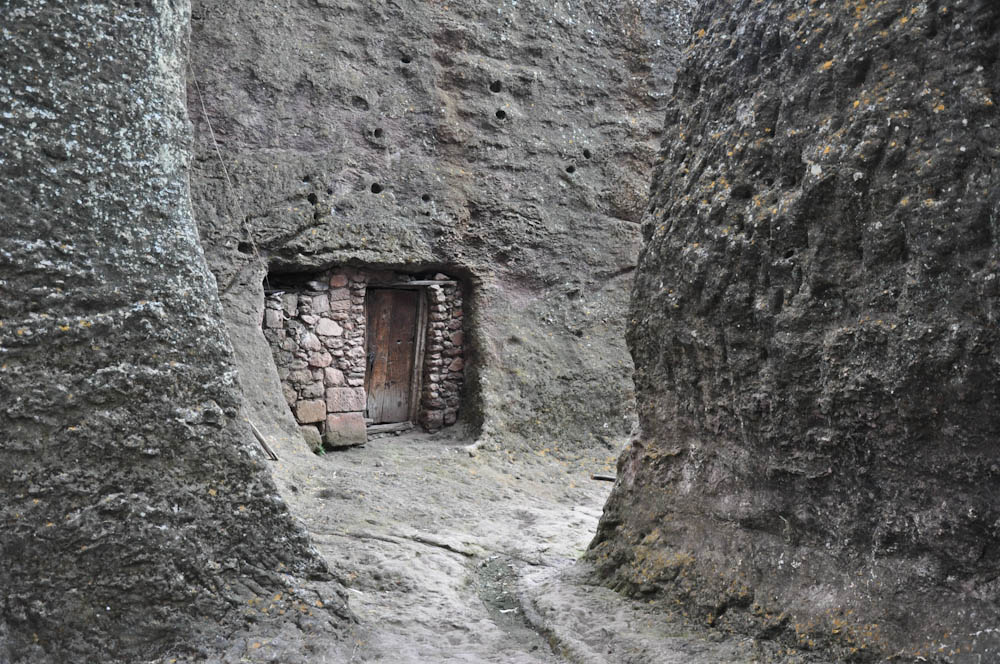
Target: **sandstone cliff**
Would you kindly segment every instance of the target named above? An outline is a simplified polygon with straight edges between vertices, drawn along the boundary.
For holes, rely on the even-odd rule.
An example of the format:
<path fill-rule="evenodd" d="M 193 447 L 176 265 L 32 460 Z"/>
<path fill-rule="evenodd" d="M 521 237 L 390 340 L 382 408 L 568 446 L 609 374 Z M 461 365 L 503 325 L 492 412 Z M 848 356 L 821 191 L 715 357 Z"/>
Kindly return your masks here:
<path fill-rule="evenodd" d="M 871 653 L 993 661 L 998 641 L 988 630 L 1000 617 L 1000 510 L 998 506 L 1000 405 L 998 317 L 998 191 L 1000 8 L 987 0 L 794 3 L 715 0 L 702 4 L 670 109 L 633 297 L 628 338 L 635 361 L 641 432 L 619 464 L 620 479 L 591 550 L 609 582 L 636 592 L 670 596 L 697 618 L 724 629 L 750 630 L 794 648 L 829 647 L 840 656 L 864 659 Z"/>

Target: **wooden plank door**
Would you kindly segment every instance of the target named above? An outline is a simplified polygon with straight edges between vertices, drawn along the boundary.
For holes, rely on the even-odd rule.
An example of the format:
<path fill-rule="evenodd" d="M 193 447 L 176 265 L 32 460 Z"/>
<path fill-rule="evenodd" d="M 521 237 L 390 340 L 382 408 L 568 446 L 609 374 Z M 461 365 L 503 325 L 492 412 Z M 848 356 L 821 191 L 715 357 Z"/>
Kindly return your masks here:
<path fill-rule="evenodd" d="M 365 378 L 368 414 L 374 424 L 401 422 L 410 420 L 411 390 L 416 356 L 419 291 L 411 290 L 368 289 L 367 294 L 367 367 Z"/>

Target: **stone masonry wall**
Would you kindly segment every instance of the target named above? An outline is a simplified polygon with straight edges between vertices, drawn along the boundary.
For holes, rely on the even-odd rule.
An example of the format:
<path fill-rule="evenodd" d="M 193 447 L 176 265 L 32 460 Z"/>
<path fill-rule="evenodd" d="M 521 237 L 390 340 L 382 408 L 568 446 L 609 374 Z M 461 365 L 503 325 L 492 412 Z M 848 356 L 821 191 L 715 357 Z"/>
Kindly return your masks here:
<path fill-rule="evenodd" d="M 299 291 L 275 291 L 266 295 L 264 333 L 271 345 L 286 400 L 302 428 L 304 437 L 314 447 L 320 445 L 320 436 L 329 433 L 325 442 L 335 445 L 339 442 L 351 444 L 365 442 L 364 410 L 365 314 L 364 305 L 365 279 L 354 270 L 326 272 Z"/>
<path fill-rule="evenodd" d="M 464 341 L 462 299 L 460 287 L 456 284 L 428 287 L 429 311 L 423 379 L 423 386 L 419 422 L 427 429 L 433 431 L 452 424 L 457 420 L 464 377 L 464 360 L 463 351 Z M 435 280 L 446 280 L 445 274 L 437 274 Z"/>
<path fill-rule="evenodd" d="M 334 447 L 362 444 L 366 441 L 365 415 L 367 400 L 364 387 L 366 366 L 366 324 L 365 297 L 368 286 L 387 286 L 413 280 L 413 276 L 387 271 L 371 271 L 336 267 L 297 287 L 277 287 L 266 294 L 263 331 L 271 347 L 286 401 L 299 424 L 304 437 L 314 449 L 323 444 Z M 427 429 L 433 431 L 457 421 L 464 372 L 461 289 L 445 275 L 437 274 L 434 279 L 443 283 L 426 287 L 428 320 L 418 421 Z"/>

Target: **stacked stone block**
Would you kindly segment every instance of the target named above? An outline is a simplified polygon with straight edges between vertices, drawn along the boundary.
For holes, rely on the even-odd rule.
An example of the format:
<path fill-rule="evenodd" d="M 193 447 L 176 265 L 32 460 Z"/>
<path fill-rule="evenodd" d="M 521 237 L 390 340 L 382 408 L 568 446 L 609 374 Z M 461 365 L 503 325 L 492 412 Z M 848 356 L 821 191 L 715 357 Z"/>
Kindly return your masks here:
<path fill-rule="evenodd" d="M 264 333 L 271 345 L 286 400 L 300 425 L 305 438 L 316 448 L 322 442 L 331 447 L 362 444 L 366 441 L 364 415 L 366 398 L 364 392 L 365 350 L 365 314 L 364 307 L 365 281 L 354 271 L 332 271 L 309 283 L 299 292 L 275 292 L 268 294 L 265 302 Z"/>
<path fill-rule="evenodd" d="M 366 333 L 365 299 L 368 286 L 385 287 L 413 280 L 412 276 L 392 272 L 337 268 L 322 274 L 299 289 L 269 292 L 266 297 L 263 331 L 271 346 L 286 400 L 301 428 L 304 438 L 315 448 L 357 445 L 366 443 L 365 409 Z M 427 318 L 424 362 L 421 370 L 422 386 L 418 420 L 427 430 L 433 431 L 454 423 L 458 417 L 464 370 L 462 290 L 444 274 L 436 274 L 434 280 L 442 283 L 425 287 Z"/>
<path fill-rule="evenodd" d="M 464 374 L 464 345 L 462 292 L 458 284 L 444 283 L 439 286 L 431 286 L 427 288 L 428 321 L 421 401 L 419 421 L 428 430 L 433 431 L 456 422 L 460 406 Z M 437 274 L 435 280 L 444 281 L 448 279 L 446 275 Z"/>

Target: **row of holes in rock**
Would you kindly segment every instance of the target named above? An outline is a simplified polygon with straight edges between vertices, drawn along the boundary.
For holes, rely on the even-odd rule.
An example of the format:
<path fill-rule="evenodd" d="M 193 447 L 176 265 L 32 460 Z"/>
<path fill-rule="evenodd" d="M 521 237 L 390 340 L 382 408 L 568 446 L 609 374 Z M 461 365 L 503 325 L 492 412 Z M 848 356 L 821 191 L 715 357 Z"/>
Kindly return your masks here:
<path fill-rule="evenodd" d="M 370 186 L 370 191 L 375 194 L 383 193 L 385 186 L 380 183 L 372 183 Z M 307 199 L 310 204 L 315 205 L 318 203 L 318 196 L 314 193 L 307 194 Z M 432 200 L 430 194 L 425 193 L 421 195 L 421 200 L 426 203 Z M 307 175 L 302 178 L 303 183 L 308 183 L 311 181 L 311 177 Z M 333 191 L 332 189 L 327 189 L 327 193 L 332 195 Z"/>
<path fill-rule="evenodd" d="M 370 185 L 370 191 L 374 194 L 380 194 L 386 189 L 381 183 L 375 182 Z M 318 203 L 318 196 L 314 193 L 307 194 L 307 199 L 310 204 L 315 205 Z M 570 163 L 565 169 L 567 173 L 572 174 L 576 172 L 576 166 Z M 421 195 L 421 200 L 426 203 L 433 199 L 430 195 L 425 193 Z M 585 150 L 584 153 L 585 158 L 589 159 L 590 155 L 589 150 Z M 332 194 L 334 190 L 328 189 L 326 194 Z M 308 177 L 303 178 L 303 182 L 309 182 Z"/>

